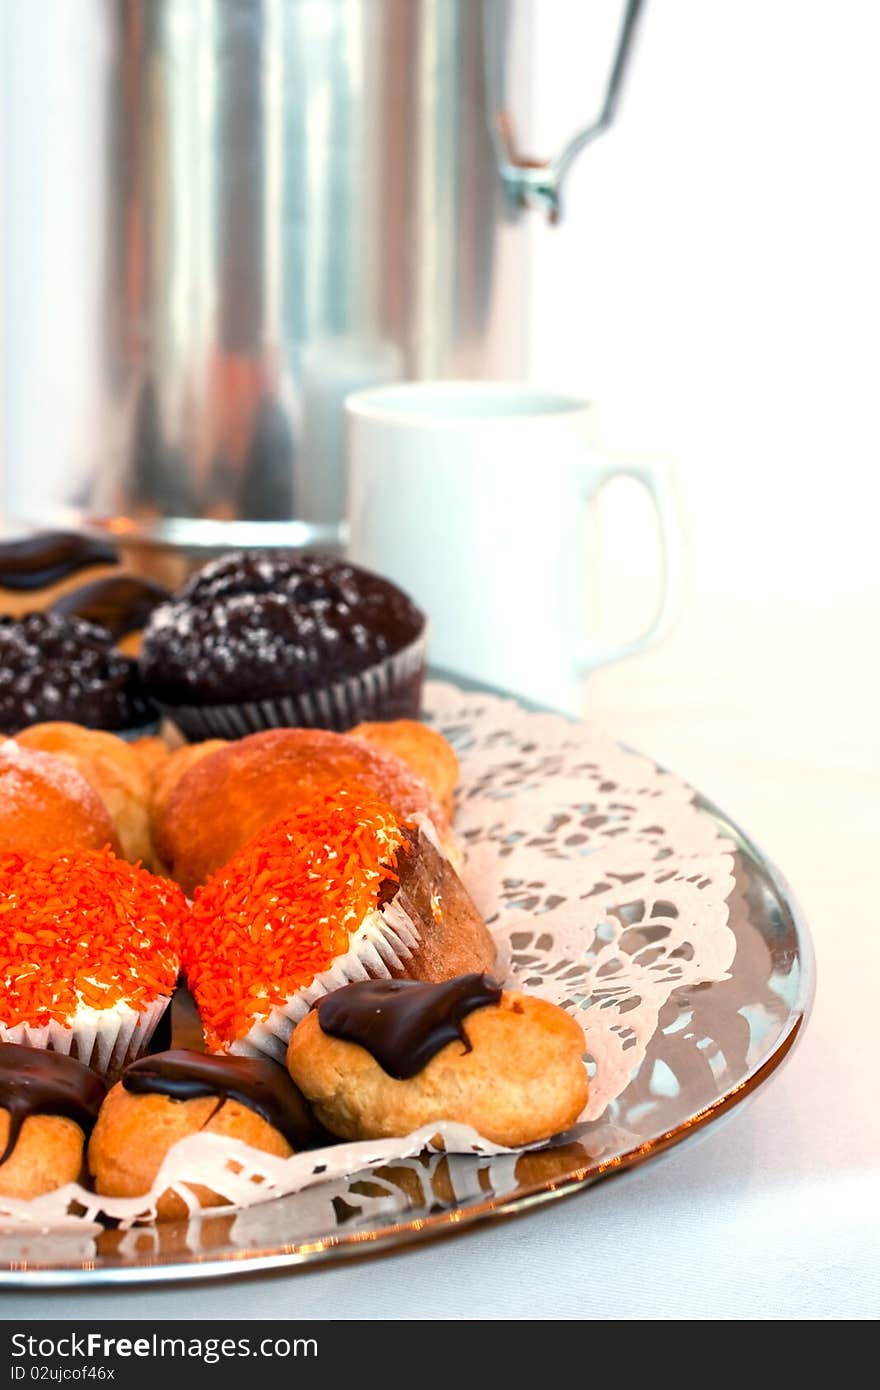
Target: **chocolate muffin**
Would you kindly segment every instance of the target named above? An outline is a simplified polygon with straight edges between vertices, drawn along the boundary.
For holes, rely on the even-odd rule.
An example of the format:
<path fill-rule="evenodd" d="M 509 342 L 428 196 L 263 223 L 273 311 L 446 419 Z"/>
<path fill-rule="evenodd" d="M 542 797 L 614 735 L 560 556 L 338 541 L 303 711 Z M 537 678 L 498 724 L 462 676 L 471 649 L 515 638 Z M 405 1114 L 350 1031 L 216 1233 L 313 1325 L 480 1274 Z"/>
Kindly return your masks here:
<path fill-rule="evenodd" d="M 342 731 L 361 721 L 417 717 L 425 664 L 425 617 L 404 593 L 384 578 L 330 556 L 297 552 L 230 552 L 197 572 L 170 602 L 155 610 L 145 631 L 141 651 L 141 671 L 152 694 L 187 738 L 234 737 L 278 726 L 318 727 Z"/>
<path fill-rule="evenodd" d="M 117 651 L 110 632 L 83 620 L 47 612 L 33 612 L 18 618 L 0 615 L 0 730 L 9 735 L 37 722 L 63 720 L 113 732 L 141 731 L 155 723 L 157 711 L 145 692 L 136 662 Z"/>

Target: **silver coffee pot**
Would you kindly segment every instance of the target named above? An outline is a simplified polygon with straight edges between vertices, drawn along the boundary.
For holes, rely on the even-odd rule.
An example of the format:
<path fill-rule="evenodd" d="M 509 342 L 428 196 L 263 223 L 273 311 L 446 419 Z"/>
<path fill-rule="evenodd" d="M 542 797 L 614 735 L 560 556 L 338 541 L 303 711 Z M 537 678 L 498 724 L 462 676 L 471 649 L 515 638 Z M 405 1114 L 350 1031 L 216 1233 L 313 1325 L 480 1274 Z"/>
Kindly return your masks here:
<path fill-rule="evenodd" d="M 197 553 L 238 544 L 339 544 L 343 538 L 343 398 L 354 388 L 406 377 L 517 377 L 524 371 L 527 313 L 526 208 L 555 220 L 564 176 L 574 156 L 613 119 L 641 2 L 622 4 L 619 36 L 600 108 L 554 159 L 526 159 L 517 146 L 518 115 L 528 94 L 508 82 L 516 0 L 65 0 L 61 6 L 30 0 L 6 8 L 5 318 L 5 511 L 8 518 L 107 530 L 127 544 Z"/>

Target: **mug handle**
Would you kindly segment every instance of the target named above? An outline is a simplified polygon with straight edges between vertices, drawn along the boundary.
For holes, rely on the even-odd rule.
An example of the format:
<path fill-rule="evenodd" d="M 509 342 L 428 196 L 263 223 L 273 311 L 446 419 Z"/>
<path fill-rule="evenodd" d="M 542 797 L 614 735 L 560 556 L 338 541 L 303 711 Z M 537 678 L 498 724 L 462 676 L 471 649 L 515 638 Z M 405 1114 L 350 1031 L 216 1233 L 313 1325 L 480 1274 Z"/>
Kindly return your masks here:
<path fill-rule="evenodd" d="M 593 501 L 601 490 L 612 478 L 627 477 L 639 482 L 651 497 L 657 519 L 660 544 L 661 590 L 654 613 L 642 632 L 629 639 L 617 643 L 586 639 L 576 656 L 575 663 L 578 674 L 583 675 L 599 666 L 633 655 L 665 637 L 674 625 L 681 611 L 684 587 L 684 536 L 679 495 L 668 466 L 657 469 L 651 466 L 634 463 L 593 464 L 589 466 L 584 497 L 587 502 Z"/>

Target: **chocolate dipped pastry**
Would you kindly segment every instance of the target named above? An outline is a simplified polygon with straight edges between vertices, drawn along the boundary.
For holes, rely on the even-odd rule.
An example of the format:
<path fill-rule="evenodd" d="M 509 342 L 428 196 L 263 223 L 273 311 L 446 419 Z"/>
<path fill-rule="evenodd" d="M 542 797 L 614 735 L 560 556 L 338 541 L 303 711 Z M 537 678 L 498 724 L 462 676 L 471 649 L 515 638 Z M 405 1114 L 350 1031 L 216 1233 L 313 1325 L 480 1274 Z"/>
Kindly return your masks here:
<path fill-rule="evenodd" d="M 234 1138 L 282 1158 L 313 1144 L 320 1133 L 307 1104 L 284 1068 L 264 1058 L 217 1056 L 179 1049 L 143 1058 L 132 1064 L 105 1098 L 89 1147 L 89 1166 L 98 1192 L 109 1196 L 137 1196 L 149 1191 L 170 1148 L 181 1138 L 205 1132 Z M 159 1197 L 158 1216 L 165 1218 L 187 1215 L 186 1203 L 169 1190 Z M 205 1185 L 190 1185 L 202 1207 L 222 1205 L 224 1199 Z"/>
<path fill-rule="evenodd" d="M 16 616 L 46 608 L 83 583 L 86 578 L 95 579 L 112 573 L 117 569 L 119 561 L 115 549 L 104 541 L 73 532 L 49 531 L 26 536 L 0 543 L 0 613 Z"/>
<path fill-rule="evenodd" d="M 543 1140 L 574 1125 L 586 1103 L 589 1083 L 582 1059 L 586 1043 L 580 1026 L 566 1011 L 537 997 L 500 988 L 486 975 L 474 974 L 432 985 L 402 980 L 355 982 L 321 999 L 293 1031 L 287 1057 L 289 1071 L 327 1130 L 345 1140 L 393 1138 L 441 1120 L 469 1125 L 491 1142 L 514 1148 Z"/>
<path fill-rule="evenodd" d="M 291 1029 L 315 999 L 356 979 L 402 976 L 443 980 L 466 969 L 488 970 L 495 961 L 494 942 L 453 869 L 423 829 L 407 824 L 389 802 L 357 785 L 328 787 L 258 833 L 195 892 L 182 947 L 183 968 L 202 1020 L 209 1049 L 284 1058 Z"/>
<path fill-rule="evenodd" d="M 368 981 L 344 988 L 322 998 L 315 1005 L 322 1031 L 329 1036 L 359 1045 L 367 1050 L 389 1076 L 403 1081 L 417 1075 L 446 1044 L 458 1039 L 467 1053 L 473 1050 L 463 1022 L 475 1009 L 500 1004 L 502 987 L 487 974 L 472 973 L 436 985 L 414 981 Z"/>
<path fill-rule="evenodd" d="M 109 632 L 120 649 L 133 656 L 139 651 L 142 632 L 154 610 L 170 598 L 170 591 L 164 586 L 134 575 L 121 574 L 103 578 L 65 592 L 50 605 L 52 611 L 64 617 L 76 617 L 102 628 Z"/>
<path fill-rule="evenodd" d="M 425 618 L 405 594 L 386 579 L 330 556 L 278 551 L 230 553 L 208 564 L 153 614 L 144 635 L 141 656 L 142 671 L 157 699 L 187 738 L 234 737 L 275 726 L 305 726 L 343 730 L 363 720 L 415 718 L 419 711 L 425 661 Z"/>
<path fill-rule="evenodd" d="M 32 612 L 19 619 L 0 615 L 0 730 L 10 735 L 33 723 L 62 720 L 115 732 L 130 731 L 155 722 L 156 711 L 144 689 L 136 663 L 118 652 L 109 633 L 83 620 L 46 612 Z"/>
<path fill-rule="evenodd" d="M 51 1192 L 81 1177 L 85 1139 L 95 1123 L 105 1092 L 104 1084 L 95 1074 L 71 1056 L 20 1045 L 0 1043 L 0 1196 L 27 1199 Z"/>

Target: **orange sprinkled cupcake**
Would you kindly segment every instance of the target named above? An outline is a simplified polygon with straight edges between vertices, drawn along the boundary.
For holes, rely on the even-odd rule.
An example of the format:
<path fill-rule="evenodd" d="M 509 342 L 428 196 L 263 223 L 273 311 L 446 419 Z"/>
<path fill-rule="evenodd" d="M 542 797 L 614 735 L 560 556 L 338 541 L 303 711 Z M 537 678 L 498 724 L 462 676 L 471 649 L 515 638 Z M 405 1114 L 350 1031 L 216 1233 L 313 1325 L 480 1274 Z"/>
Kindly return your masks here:
<path fill-rule="evenodd" d="M 188 908 L 180 888 L 116 857 L 110 850 L 0 855 L 0 1041 L 46 1048 L 72 1055 L 102 1072 L 118 1069 L 143 1051 L 172 996 L 179 968 L 178 941 Z"/>
<path fill-rule="evenodd" d="M 261 831 L 196 891 L 182 947 L 183 966 L 202 1018 L 208 1048 L 246 1054 L 267 1053 L 282 1061 L 294 1020 L 305 1014 L 314 998 L 351 980 L 389 974 L 388 963 L 401 961 L 408 948 L 385 923 L 377 909 L 382 883 L 396 881 L 395 864 L 404 829 L 390 806 L 369 793 L 340 791 L 318 796 Z"/>
<path fill-rule="evenodd" d="M 183 965 L 202 1018 L 208 1049 L 251 1055 L 263 1053 L 283 1061 L 291 1030 L 316 999 L 352 981 L 413 974 L 424 979 L 447 978 L 468 969 L 488 969 L 495 960 L 494 944 L 454 870 L 427 835 L 427 827 L 402 821 L 389 804 L 364 788 L 337 789 L 317 795 L 257 834 L 202 886 L 196 889 L 182 944 Z"/>

